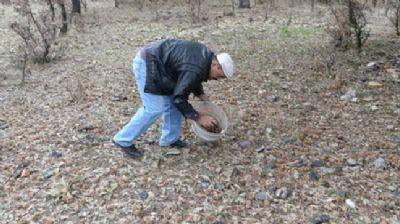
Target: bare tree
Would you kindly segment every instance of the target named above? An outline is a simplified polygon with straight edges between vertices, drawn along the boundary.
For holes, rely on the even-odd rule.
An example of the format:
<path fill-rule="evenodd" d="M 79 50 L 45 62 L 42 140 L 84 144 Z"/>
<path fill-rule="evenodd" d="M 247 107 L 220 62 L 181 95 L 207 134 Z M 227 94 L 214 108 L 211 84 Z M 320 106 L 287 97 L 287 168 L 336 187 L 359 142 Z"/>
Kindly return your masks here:
<path fill-rule="evenodd" d="M 334 18 L 336 23 L 333 28 L 329 27 L 325 30 L 333 37 L 335 47 L 340 47 L 347 50 L 355 37 L 357 49 L 361 50 L 362 47 L 369 36 L 369 31 L 366 27 L 367 22 L 364 14 L 365 4 L 361 4 L 356 0 L 345 0 L 345 3 L 334 4 L 330 2 L 329 7 Z"/>
<path fill-rule="evenodd" d="M 239 0 L 239 8 L 250 8 L 251 7 L 250 2 L 250 0 Z"/>
<path fill-rule="evenodd" d="M 200 17 L 202 2 L 202 0 L 186 0 L 188 9 L 188 12 L 191 18 L 192 22 L 192 23 L 196 23 L 200 22 Z"/>
<path fill-rule="evenodd" d="M 398 36 L 400 36 L 400 0 L 391 0 L 388 4 L 386 8 L 385 13 L 386 16 L 390 21 L 395 29 L 397 37 Z"/>
<path fill-rule="evenodd" d="M 73 15 L 74 13 L 81 14 L 81 1 L 79 0 L 72 0 L 72 11 Z"/>
<path fill-rule="evenodd" d="M 366 28 L 367 22 L 365 17 L 364 10 L 365 5 L 363 5 L 357 1 L 355 0 L 347 0 L 348 13 L 350 25 L 355 35 L 356 39 L 357 48 L 360 50 L 365 42 L 368 38 L 370 33 Z"/>

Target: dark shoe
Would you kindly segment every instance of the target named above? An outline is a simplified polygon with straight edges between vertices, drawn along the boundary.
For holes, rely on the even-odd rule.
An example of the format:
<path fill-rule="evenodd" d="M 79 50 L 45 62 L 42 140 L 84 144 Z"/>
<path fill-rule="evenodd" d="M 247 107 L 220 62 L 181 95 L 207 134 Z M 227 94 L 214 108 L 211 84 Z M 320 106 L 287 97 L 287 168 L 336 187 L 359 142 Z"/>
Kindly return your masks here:
<path fill-rule="evenodd" d="M 188 143 L 180 140 L 177 140 L 177 141 L 171 144 L 170 147 L 179 148 L 183 148 L 188 146 Z"/>
<path fill-rule="evenodd" d="M 124 147 L 118 144 L 113 140 L 112 141 L 113 143 L 120 148 L 121 148 L 124 153 L 128 156 L 135 159 L 138 158 L 142 157 L 143 156 L 143 152 L 139 151 L 135 146 L 133 143 L 132 145 L 128 147 Z"/>

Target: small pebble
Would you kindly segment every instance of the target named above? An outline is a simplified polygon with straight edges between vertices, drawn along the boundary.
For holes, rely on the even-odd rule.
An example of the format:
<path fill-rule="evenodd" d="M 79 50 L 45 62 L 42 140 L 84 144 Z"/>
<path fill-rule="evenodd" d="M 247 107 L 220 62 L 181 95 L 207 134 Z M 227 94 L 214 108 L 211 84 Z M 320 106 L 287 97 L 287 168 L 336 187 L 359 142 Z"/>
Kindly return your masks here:
<path fill-rule="evenodd" d="M 348 166 L 357 166 L 358 165 L 356 160 L 352 159 L 348 159 L 346 162 Z"/>
<path fill-rule="evenodd" d="M 314 224 L 319 224 L 328 223 L 330 221 L 330 217 L 329 216 L 325 214 L 320 214 L 322 215 L 317 215 L 312 218 L 311 223 Z"/>
<path fill-rule="evenodd" d="M 310 168 L 320 167 L 324 166 L 324 162 L 320 160 L 314 160 L 315 161 L 312 161 L 310 166 L 312 167 Z"/>
<path fill-rule="evenodd" d="M 312 181 L 318 181 L 319 179 L 319 177 L 316 172 L 312 171 L 309 173 L 309 179 Z"/>
<path fill-rule="evenodd" d="M 264 192 L 258 192 L 256 195 L 256 200 L 261 201 L 265 201 L 266 199 L 266 193 Z"/>
<path fill-rule="evenodd" d="M 239 146 L 243 149 L 245 149 L 251 146 L 251 142 L 249 141 L 243 141 L 239 143 Z"/>
<path fill-rule="evenodd" d="M 281 187 L 283 188 L 278 188 L 280 189 L 276 190 L 275 195 L 277 198 L 283 199 L 286 199 L 289 195 L 289 191 L 287 187 Z"/>
<path fill-rule="evenodd" d="M 53 169 L 49 168 L 51 169 L 46 170 L 43 174 L 44 179 L 47 179 L 53 176 L 54 174 L 54 173 Z"/>
<path fill-rule="evenodd" d="M 335 173 L 335 169 L 332 168 L 322 167 L 320 169 L 323 174 L 326 175 L 332 174 Z"/>
<path fill-rule="evenodd" d="M 53 150 L 50 154 L 51 157 L 55 158 L 59 159 L 58 158 L 62 157 L 62 153 L 57 151 Z"/>
<path fill-rule="evenodd" d="M 379 158 L 375 160 L 374 163 L 375 168 L 381 170 L 385 170 L 387 169 L 387 165 L 385 160 L 383 158 Z"/>
<path fill-rule="evenodd" d="M 349 207 L 354 208 L 356 207 L 355 203 L 350 199 L 346 199 L 345 202 Z"/>
<path fill-rule="evenodd" d="M 139 196 L 141 200 L 146 200 L 148 197 L 149 196 L 147 192 L 145 191 L 143 191 L 139 193 Z"/>

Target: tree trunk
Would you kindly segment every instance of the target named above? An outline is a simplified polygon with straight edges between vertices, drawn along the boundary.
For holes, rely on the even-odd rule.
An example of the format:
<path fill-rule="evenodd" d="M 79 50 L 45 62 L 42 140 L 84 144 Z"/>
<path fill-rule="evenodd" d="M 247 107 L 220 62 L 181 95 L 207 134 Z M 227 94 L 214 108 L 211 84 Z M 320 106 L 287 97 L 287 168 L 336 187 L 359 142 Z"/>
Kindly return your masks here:
<path fill-rule="evenodd" d="M 311 0 L 311 11 L 314 11 L 315 5 L 315 0 Z"/>
<path fill-rule="evenodd" d="M 72 0 L 72 13 L 76 13 L 81 14 L 81 1 L 79 0 Z"/>
<path fill-rule="evenodd" d="M 65 4 L 63 3 L 59 3 L 60 9 L 61 7 L 62 23 L 62 27 L 60 28 L 60 32 L 62 33 L 66 33 L 68 29 L 67 16 L 66 7 L 65 9 Z"/>
<path fill-rule="evenodd" d="M 239 0 L 239 8 L 250 8 L 250 0 Z"/>
<path fill-rule="evenodd" d="M 0 0 L 1 5 L 2 4 L 9 5 L 11 4 L 11 1 L 9 0 Z"/>

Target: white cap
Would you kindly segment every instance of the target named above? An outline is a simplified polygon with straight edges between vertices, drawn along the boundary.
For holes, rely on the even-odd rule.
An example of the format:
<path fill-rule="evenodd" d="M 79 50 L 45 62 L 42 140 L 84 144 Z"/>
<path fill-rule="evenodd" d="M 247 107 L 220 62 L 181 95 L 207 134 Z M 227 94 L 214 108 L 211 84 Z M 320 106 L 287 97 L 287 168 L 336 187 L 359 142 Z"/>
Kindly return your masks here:
<path fill-rule="evenodd" d="M 217 54 L 217 59 L 219 63 L 222 67 L 223 71 L 225 75 L 228 79 L 232 79 L 233 75 L 234 69 L 233 61 L 230 55 L 226 53 L 222 53 L 218 55 Z"/>

